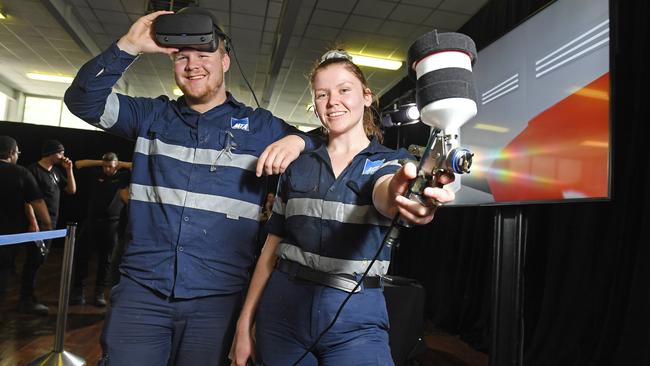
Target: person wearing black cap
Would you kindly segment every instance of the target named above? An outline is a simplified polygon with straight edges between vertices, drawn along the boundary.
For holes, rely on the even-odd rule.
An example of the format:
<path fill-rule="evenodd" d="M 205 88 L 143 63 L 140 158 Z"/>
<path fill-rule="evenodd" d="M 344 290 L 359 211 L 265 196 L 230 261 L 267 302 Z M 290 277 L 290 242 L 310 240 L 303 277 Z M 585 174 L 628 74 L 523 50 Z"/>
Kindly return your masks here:
<path fill-rule="evenodd" d="M 125 204 L 123 190 L 127 190 L 130 179 L 130 173 L 120 168 L 131 168 L 131 163 L 119 161 L 117 154 L 113 152 L 103 154 L 101 160 L 77 160 L 75 165 L 78 169 L 95 167 L 91 172 L 92 176 L 90 180 L 91 184 L 88 203 L 87 214 L 76 249 L 73 281 L 70 301 L 70 305 L 81 305 L 85 304 L 84 288 L 88 271 L 88 263 L 93 251 L 97 252 L 97 266 L 93 301 L 96 306 L 101 307 L 106 306 L 104 293 L 113 265 L 118 264 L 110 261 L 111 254 L 118 244 L 118 236 L 121 214 Z"/>
<path fill-rule="evenodd" d="M 48 211 L 41 192 L 32 174 L 25 168 L 16 164 L 20 153 L 17 143 L 14 139 L 8 136 L 0 136 L 0 187 L 0 235 L 21 233 L 30 231 L 51 230 L 51 223 Z M 7 283 L 14 267 L 14 262 L 19 246 L 15 245 L 0 246 L 0 305 L 4 303 L 6 293 Z M 34 214 L 39 218 L 40 226 L 36 220 Z M 21 293 L 28 291 L 30 289 L 22 289 Z M 22 287 L 26 286 L 25 280 Z M 27 287 L 31 288 L 28 283 Z"/>
<path fill-rule="evenodd" d="M 73 195 L 76 191 L 76 184 L 73 172 L 73 165 L 71 160 L 64 155 L 65 148 L 58 140 L 47 140 L 42 143 L 41 158 L 38 162 L 31 164 L 28 168 L 36 180 L 42 193 L 47 206 L 52 226 L 56 227 L 58 216 L 60 196 L 60 190 Z M 46 305 L 39 303 L 34 295 L 37 271 L 43 263 L 45 259 L 37 248 L 29 246 L 23 271 L 23 290 L 20 295 L 19 312 L 47 315 L 49 310 Z M 66 174 L 62 173 L 56 165 L 62 166 Z M 46 240 L 45 244 L 49 248 L 51 240 Z"/>
<path fill-rule="evenodd" d="M 119 284 L 111 290 L 110 305 L 101 339 L 103 352 L 101 365 L 226 365 L 228 351 L 254 259 L 261 212 L 267 191 L 265 179 L 258 178 L 263 174 L 279 174 L 304 150 L 312 150 L 320 143 L 318 139 L 307 136 L 262 108 L 251 108 L 238 101 L 226 90 L 225 75 L 232 64 L 227 48 L 228 37 L 218 32 L 215 50 L 200 50 L 196 47 L 172 48 L 155 44 L 153 28 L 157 17 L 172 12 L 158 11 L 139 18 L 124 36 L 102 53 L 82 66 L 65 95 L 65 102 L 71 112 L 83 120 L 109 132 L 135 141 L 132 181 L 130 187 L 128 241 L 120 268 L 122 275 Z M 113 86 L 140 53 L 160 53 L 172 56 L 175 80 L 184 95 L 175 100 L 162 96 L 155 98 L 137 98 L 113 92 Z M 210 12 L 199 8 L 201 20 L 211 20 L 214 33 L 218 31 Z"/>

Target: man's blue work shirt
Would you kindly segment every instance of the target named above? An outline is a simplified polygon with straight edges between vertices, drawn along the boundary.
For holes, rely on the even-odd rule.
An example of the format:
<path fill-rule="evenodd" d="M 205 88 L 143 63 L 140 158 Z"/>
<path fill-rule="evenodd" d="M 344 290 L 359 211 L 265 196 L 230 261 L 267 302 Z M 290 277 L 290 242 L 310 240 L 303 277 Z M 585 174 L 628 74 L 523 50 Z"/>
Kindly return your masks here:
<path fill-rule="evenodd" d="M 280 179 L 273 211 L 268 224 L 269 232 L 282 237 L 276 253 L 281 258 L 290 260 L 323 272 L 354 275 L 363 273 L 376 253 L 392 221 L 377 211 L 373 204 L 372 195 L 375 182 L 382 176 L 395 173 L 400 168 L 399 159 L 415 159 L 403 149 L 396 151 L 383 146 L 374 138 L 367 148 L 358 153 L 338 177 L 334 176 L 326 146 L 322 146 L 311 153 L 303 154 L 291 164 Z M 384 247 L 379 257 L 367 275 L 374 276 L 386 274 L 390 261 L 390 248 Z"/>
<path fill-rule="evenodd" d="M 255 168 L 258 157 L 269 144 L 297 130 L 263 109 L 253 109 L 238 102 L 229 93 L 224 103 L 204 113 L 200 113 L 188 107 L 182 97 L 173 102 L 163 96 L 156 98 L 135 98 L 111 92 L 112 87 L 135 58 L 114 45 L 83 66 L 65 96 L 66 105 L 75 115 L 96 126 L 123 137 L 136 141 L 129 204 L 130 224 L 127 247 L 119 270 L 134 280 L 167 296 L 178 298 L 193 298 L 211 295 L 235 293 L 244 289 L 248 282 L 249 268 L 253 261 L 257 232 L 266 188 L 265 180 L 255 177 Z M 313 141 L 305 141 L 308 149 L 313 149 Z"/>

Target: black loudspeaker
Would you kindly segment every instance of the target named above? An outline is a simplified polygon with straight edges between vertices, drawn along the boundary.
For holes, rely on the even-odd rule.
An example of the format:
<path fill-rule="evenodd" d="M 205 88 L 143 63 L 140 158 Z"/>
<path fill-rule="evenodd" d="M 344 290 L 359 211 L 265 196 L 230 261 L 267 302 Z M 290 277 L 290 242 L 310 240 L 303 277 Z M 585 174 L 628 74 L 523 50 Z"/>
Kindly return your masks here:
<path fill-rule="evenodd" d="M 394 362 L 396 366 L 408 366 L 415 365 L 415 359 L 426 351 L 426 345 L 424 341 L 424 315 L 425 289 L 414 280 L 396 276 L 386 276 L 384 291 L 390 324 L 389 341 Z"/>

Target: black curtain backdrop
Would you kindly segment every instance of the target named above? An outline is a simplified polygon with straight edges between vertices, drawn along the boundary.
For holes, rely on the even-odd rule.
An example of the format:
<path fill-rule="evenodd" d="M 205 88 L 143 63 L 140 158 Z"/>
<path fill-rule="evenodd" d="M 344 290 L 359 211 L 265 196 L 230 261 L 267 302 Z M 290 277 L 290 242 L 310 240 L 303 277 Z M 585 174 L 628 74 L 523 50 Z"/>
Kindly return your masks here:
<path fill-rule="evenodd" d="M 17 140 L 21 153 L 18 163 L 20 165 L 27 166 L 39 160 L 42 141 L 49 139 L 55 139 L 61 142 L 66 149 L 65 154 L 73 160 L 90 159 L 99 160 L 104 152 L 112 151 L 118 154 L 121 161 L 131 161 L 134 146 L 133 142 L 104 132 L 46 126 L 25 123 L 7 122 L 0 122 L 0 135 L 8 135 Z M 74 170 L 77 184 L 77 193 L 73 195 L 62 194 L 58 227 L 62 229 L 69 220 L 81 224 L 85 220 L 89 188 L 89 180 L 92 176 L 87 169 Z M 63 243 L 62 239 L 56 243 Z"/>
<path fill-rule="evenodd" d="M 650 84 L 647 62 L 649 33 L 645 27 L 650 9 L 650 2 L 613 0 L 611 4 L 612 55 L 612 200 L 607 202 L 565 203 L 521 206 L 528 221 L 524 278 L 524 365 L 650 365 L 650 243 L 648 138 L 643 127 L 648 121 L 643 90 Z M 432 224 L 404 232 L 395 263 L 397 273 L 420 281 L 427 290 L 426 317 L 438 327 L 460 336 L 476 348 L 488 352 L 489 340 L 490 293 L 492 265 L 493 218 L 499 207 L 478 207 L 474 208 L 442 208 Z M 545 5 L 549 1 L 515 0 L 492 0 L 460 30 L 473 38 L 481 49 Z M 389 104 L 413 86 L 404 80 L 379 101 Z M 405 140 L 417 140 L 416 136 L 403 137 L 416 127 L 405 126 L 401 132 L 401 146 L 407 145 Z M 389 130 L 386 140 L 394 145 L 397 140 L 395 128 Z"/>

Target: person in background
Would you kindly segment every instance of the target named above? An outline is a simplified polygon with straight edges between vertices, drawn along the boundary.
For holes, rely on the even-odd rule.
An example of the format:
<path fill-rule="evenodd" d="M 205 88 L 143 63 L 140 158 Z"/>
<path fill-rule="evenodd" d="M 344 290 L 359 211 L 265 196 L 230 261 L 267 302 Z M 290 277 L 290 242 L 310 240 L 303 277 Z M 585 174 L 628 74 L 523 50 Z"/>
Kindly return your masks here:
<path fill-rule="evenodd" d="M 260 222 L 261 224 L 258 233 L 257 240 L 257 244 L 255 254 L 255 263 L 259 257 L 262 248 L 266 240 L 268 233 L 266 224 L 272 214 L 272 210 L 275 199 L 275 192 L 268 192 L 266 195 L 266 199 L 264 205 L 260 214 Z M 276 184 L 273 185 L 273 187 L 277 187 L 277 179 L 273 179 Z"/>
<path fill-rule="evenodd" d="M 71 194 L 76 193 L 76 184 L 73 169 L 73 162 L 65 156 L 64 146 L 58 140 L 47 140 L 42 143 L 41 158 L 38 162 L 31 164 L 28 168 L 36 180 L 41 191 L 49 213 L 52 227 L 56 227 L 58 218 L 61 191 Z M 36 246 L 28 246 L 23 270 L 23 282 L 18 309 L 19 312 L 47 315 L 50 309 L 44 304 L 40 303 L 34 294 L 38 270 L 46 258 Z M 52 240 L 45 240 L 45 246 L 49 249 Z M 65 171 L 60 171 L 59 166 Z"/>
<path fill-rule="evenodd" d="M 76 169 L 95 168 L 92 172 L 91 184 L 86 219 L 83 227 L 80 241 L 77 245 L 74 263 L 74 272 L 72 288 L 69 305 L 82 305 L 86 303 L 84 291 L 86 279 L 88 275 L 88 264 L 93 252 L 97 252 L 97 264 L 93 300 L 93 304 L 99 307 L 107 306 L 104 293 L 111 270 L 111 254 L 118 244 L 118 234 L 120 223 L 120 215 L 125 205 L 120 192 L 127 189 L 130 181 L 130 175 L 127 169 L 131 169 L 131 163 L 119 161 L 117 154 L 113 152 L 106 152 L 100 160 L 79 160 L 75 163 Z"/>
<path fill-rule="evenodd" d="M 427 187 L 423 193 L 423 202 L 412 201 L 403 196 L 410 180 L 416 177 L 416 167 L 412 162 L 401 166 L 398 160 L 414 158 L 404 150 L 395 151 L 381 145 L 381 131 L 376 124 L 370 109 L 373 97 L 363 73 L 346 52 L 337 50 L 326 53 L 313 71 L 310 79 L 315 110 L 328 135 L 327 144 L 312 152 L 303 154 L 289 166 L 280 179 L 278 192 L 268 226 L 269 234 L 256 267 L 237 326 L 231 357 L 235 365 L 242 366 L 257 355 L 255 362 L 267 366 L 293 365 L 306 353 L 299 365 L 393 365 L 388 340 L 388 316 L 382 289 L 382 276 L 386 274 L 390 261 L 390 248 L 383 246 L 377 261 L 369 268 L 368 277 L 360 279 L 377 251 L 396 214 L 413 224 L 426 224 L 433 219 L 435 207 L 454 198 L 454 193 L 445 189 Z M 346 297 L 354 292 L 331 329 L 318 341 L 318 336 L 327 328 Z M 454 177 L 444 175 L 440 181 L 443 185 L 452 181 Z M 358 291 L 353 291 L 357 281 L 361 281 Z M 253 324 L 255 328 L 255 345 L 253 345 Z"/>
<path fill-rule="evenodd" d="M 122 275 L 119 284 L 111 289 L 110 304 L 101 339 L 103 353 L 100 365 L 225 365 L 237 318 L 249 279 L 249 272 L 254 258 L 261 211 L 266 190 L 261 174 L 278 174 L 305 149 L 312 149 L 318 143 L 262 108 L 253 109 L 236 100 L 226 89 L 225 76 L 231 61 L 223 33 L 218 38 L 218 48 L 212 52 L 189 48 L 177 49 L 158 46 L 152 36 L 156 17 L 171 12 L 159 11 L 140 17 L 124 36 L 82 67 L 65 95 L 65 102 L 71 112 L 82 119 L 111 133 L 136 141 L 130 190 L 128 240 L 120 268 Z M 159 53 L 171 55 L 175 81 L 184 94 L 175 101 L 163 96 L 156 98 L 137 98 L 112 92 L 112 87 L 141 53 Z M 209 11 L 197 8 L 182 9 L 211 19 L 216 31 L 217 24 Z"/>
<path fill-rule="evenodd" d="M 119 270 L 119 266 L 122 261 L 122 258 L 126 249 L 127 241 L 127 236 L 128 216 L 129 188 L 127 187 L 119 191 L 119 195 L 124 205 L 120 213 L 120 216 L 118 230 L 118 241 L 111 254 L 109 272 L 107 281 L 110 288 L 111 288 L 119 283 L 121 275 Z"/>
<path fill-rule="evenodd" d="M 0 136 L 0 187 L 0 235 L 13 234 L 28 232 L 36 232 L 40 230 L 50 230 L 52 227 L 47 207 L 37 183 L 32 174 L 25 168 L 17 164 L 20 153 L 16 140 L 8 136 Z M 19 248 L 23 245 L 34 246 L 29 244 L 18 244 L 14 245 L 0 245 L 0 306 L 5 303 L 8 283 L 10 277 L 15 267 L 15 259 Z M 27 289 L 21 289 L 21 293 L 31 291 L 31 286 Z M 22 286 L 31 285 L 23 281 Z"/>
<path fill-rule="evenodd" d="M 266 199 L 263 210 L 261 214 L 261 222 L 266 223 L 270 217 L 271 215 L 274 202 L 275 198 L 275 192 L 268 192 L 266 196 Z"/>

